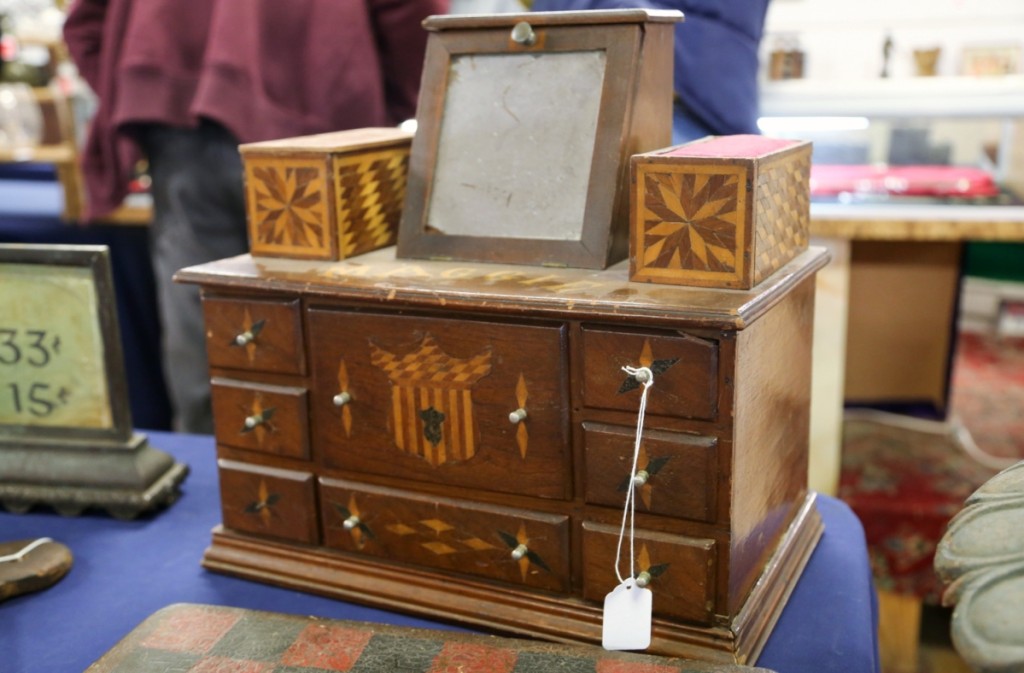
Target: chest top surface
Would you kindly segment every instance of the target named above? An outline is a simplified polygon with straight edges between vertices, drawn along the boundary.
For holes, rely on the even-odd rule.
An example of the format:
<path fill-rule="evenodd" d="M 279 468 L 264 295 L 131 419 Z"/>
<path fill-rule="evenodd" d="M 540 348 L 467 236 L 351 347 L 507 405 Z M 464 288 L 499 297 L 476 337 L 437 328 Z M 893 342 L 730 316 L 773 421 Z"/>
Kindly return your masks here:
<path fill-rule="evenodd" d="M 712 328 L 742 329 L 782 299 L 788 291 L 823 267 L 830 257 L 822 248 L 810 248 L 751 290 L 686 287 L 629 282 L 627 261 L 603 270 L 397 259 L 393 246 L 335 263 L 243 255 L 183 269 L 174 278 L 180 282 L 199 284 L 210 290 L 273 291 L 359 303 L 430 309 L 470 310 L 481 313 L 522 313 L 566 319 L 588 319 L 595 316 L 619 320 L 640 320 L 650 323 L 683 323 Z"/>

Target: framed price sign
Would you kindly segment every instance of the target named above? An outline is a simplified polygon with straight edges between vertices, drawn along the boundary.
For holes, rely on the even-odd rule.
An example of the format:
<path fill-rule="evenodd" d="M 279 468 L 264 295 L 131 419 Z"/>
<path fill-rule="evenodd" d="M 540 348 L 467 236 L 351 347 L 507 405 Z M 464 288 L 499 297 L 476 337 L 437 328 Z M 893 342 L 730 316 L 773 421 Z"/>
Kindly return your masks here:
<path fill-rule="evenodd" d="M 188 469 L 149 445 L 145 437 L 132 429 L 108 252 L 106 246 L 0 245 L 0 501 L 9 511 L 26 511 L 36 504 L 47 504 L 66 514 L 76 514 L 88 507 L 102 507 L 114 515 L 128 518 L 157 505 L 172 501 Z"/>

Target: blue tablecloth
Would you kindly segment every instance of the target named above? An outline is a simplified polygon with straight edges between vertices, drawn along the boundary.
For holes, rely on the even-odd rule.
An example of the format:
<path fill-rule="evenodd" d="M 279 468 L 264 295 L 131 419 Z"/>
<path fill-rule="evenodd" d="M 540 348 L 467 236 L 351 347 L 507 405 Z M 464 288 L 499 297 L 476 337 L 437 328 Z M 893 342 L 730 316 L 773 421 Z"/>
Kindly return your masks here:
<path fill-rule="evenodd" d="M 214 604 L 298 614 L 432 628 L 455 627 L 212 573 L 200 567 L 201 556 L 220 517 L 214 443 L 211 437 L 149 432 L 150 443 L 191 467 L 180 499 L 169 508 L 135 521 L 119 521 L 97 513 L 69 519 L 41 509 L 21 516 L 0 511 L 0 541 L 50 537 L 70 547 L 75 558 L 72 571 L 55 586 L 38 593 L 19 596 L 0 604 L 0 672 L 5 673 L 80 673 L 154 611 L 177 602 Z M 818 506 L 827 528 L 757 664 L 782 673 L 870 672 L 879 670 L 877 652 L 877 611 L 862 527 L 850 510 L 836 499 L 821 495 Z"/>

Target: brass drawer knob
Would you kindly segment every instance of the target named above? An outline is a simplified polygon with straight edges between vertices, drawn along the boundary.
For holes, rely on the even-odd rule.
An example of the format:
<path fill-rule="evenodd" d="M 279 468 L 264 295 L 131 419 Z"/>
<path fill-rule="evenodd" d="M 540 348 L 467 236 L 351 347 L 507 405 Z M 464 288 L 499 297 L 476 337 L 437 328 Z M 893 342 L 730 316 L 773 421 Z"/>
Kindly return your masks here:
<path fill-rule="evenodd" d="M 636 474 L 633 479 L 633 483 L 635 487 L 640 487 L 647 483 L 651 475 L 645 470 L 639 470 Z"/>
<path fill-rule="evenodd" d="M 261 331 L 265 324 L 265 320 L 260 320 L 255 323 L 249 328 L 243 332 L 235 336 L 232 340 L 232 345 L 243 347 L 253 342 Z"/>
<path fill-rule="evenodd" d="M 511 39 L 518 44 L 525 46 L 533 45 L 536 41 L 536 34 L 529 22 L 521 21 L 514 26 L 511 32 Z"/>
<path fill-rule="evenodd" d="M 243 424 L 242 432 L 245 433 L 249 432 L 268 421 L 274 416 L 275 408 L 268 408 L 263 410 L 259 413 L 248 416 L 244 419 Z"/>
<path fill-rule="evenodd" d="M 518 424 L 527 418 L 528 413 L 525 408 L 519 408 L 509 414 L 509 421 L 513 424 Z"/>
<path fill-rule="evenodd" d="M 350 393 L 346 391 L 344 391 L 337 394 L 332 398 L 332 402 L 334 406 L 339 407 L 345 406 L 347 404 L 353 399 Z"/>
<path fill-rule="evenodd" d="M 343 525 L 344 529 L 350 531 L 358 527 L 361 522 L 360 521 L 359 517 L 355 515 L 351 515 L 351 516 L 344 520 Z"/>
<path fill-rule="evenodd" d="M 511 558 L 516 561 L 518 561 L 526 556 L 529 551 L 528 547 L 524 544 L 520 544 L 514 548 L 511 553 Z"/>
<path fill-rule="evenodd" d="M 646 587 L 651 583 L 652 577 L 648 571 L 642 571 L 636 578 L 636 586 L 641 587 L 641 588 Z"/>

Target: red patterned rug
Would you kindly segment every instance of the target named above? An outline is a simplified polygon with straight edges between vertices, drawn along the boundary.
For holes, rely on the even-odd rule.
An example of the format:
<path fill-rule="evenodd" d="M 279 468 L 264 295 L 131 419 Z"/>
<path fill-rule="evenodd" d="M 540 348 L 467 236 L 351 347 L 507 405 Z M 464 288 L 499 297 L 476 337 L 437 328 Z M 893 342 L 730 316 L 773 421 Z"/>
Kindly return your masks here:
<path fill-rule="evenodd" d="M 986 454 L 1003 459 L 1024 459 L 1024 337 L 1002 337 L 990 334 L 961 333 L 954 363 L 951 402 L 952 416 L 967 428 L 978 448 Z"/>
<path fill-rule="evenodd" d="M 928 603 L 938 603 L 943 587 L 933 569 L 934 552 L 949 520 L 962 508 L 964 500 L 998 471 L 981 464 L 969 454 L 957 428 L 949 424 L 869 411 L 849 411 L 844 424 L 839 497 L 849 504 L 864 526 L 874 578 L 879 588 L 893 593 L 918 596 Z"/>
<path fill-rule="evenodd" d="M 950 424 L 870 411 L 849 411 L 845 419 L 839 495 L 858 515 L 864 525 L 875 579 L 879 588 L 899 594 L 920 596 L 927 603 L 938 603 L 943 587 L 933 569 L 934 550 L 952 516 L 961 510 L 965 499 L 1002 468 L 1024 458 L 1024 339 L 961 333 L 954 363 Z"/>

